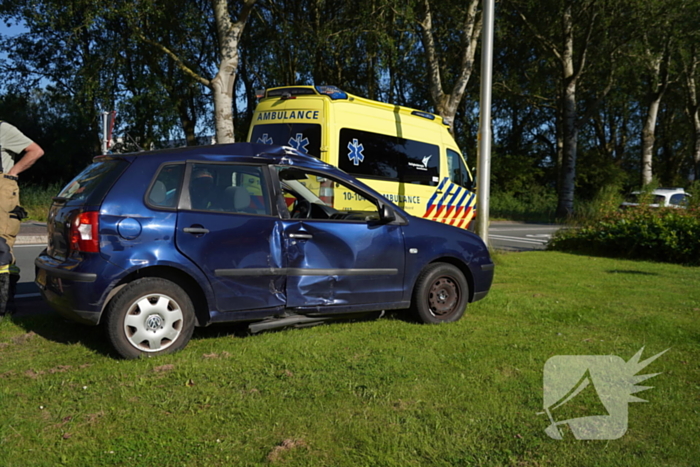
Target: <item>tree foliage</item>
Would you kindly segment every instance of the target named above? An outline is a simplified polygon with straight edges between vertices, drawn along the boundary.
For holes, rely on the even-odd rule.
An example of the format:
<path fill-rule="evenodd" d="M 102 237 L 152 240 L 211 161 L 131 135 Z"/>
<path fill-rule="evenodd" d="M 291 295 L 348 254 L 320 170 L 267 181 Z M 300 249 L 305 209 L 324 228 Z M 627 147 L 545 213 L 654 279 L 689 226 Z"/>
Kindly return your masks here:
<path fill-rule="evenodd" d="M 215 135 L 219 142 L 244 139 L 255 104 L 255 89 L 289 84 L 332 84 L 358 95 L 438 113 L 451 120 L 454 133 L 473 167 L 478 123 L 480 1 L 452 0 L 183 0 L 176 5 L 162 0 L 127 0 L 113 4 L 88 0 L 5 0 L 0 7 L 0 20 L 23 24 L 27 32 L 16 36 L 0 35 L 0 65 L 4 78 L 0 88 L 2 119 L 33 122 L 34 135 L 49 151 L 42 164 L 62 167 L 47 174 L 69 173 L 99 151 L 100 111 L 118 110 L 116 134 L 124 149 L 157 147 L 178 140 L 193 146 Z M 606 185 L 629 189 L 654 178 L 664 185 L 686 185 L 689 173 L 700 179 L 700 38 L 695 21 L 700 15 L 700 0 L 581 0 L 503 0 L 497 3 L 494 60 L 492 190 L 518 196 L 534 192 L 557 193 L 559 216 L 571 215 L 575 199 L 591 199 Z M 37 165 L 36 178 L 44 177 Z"/>

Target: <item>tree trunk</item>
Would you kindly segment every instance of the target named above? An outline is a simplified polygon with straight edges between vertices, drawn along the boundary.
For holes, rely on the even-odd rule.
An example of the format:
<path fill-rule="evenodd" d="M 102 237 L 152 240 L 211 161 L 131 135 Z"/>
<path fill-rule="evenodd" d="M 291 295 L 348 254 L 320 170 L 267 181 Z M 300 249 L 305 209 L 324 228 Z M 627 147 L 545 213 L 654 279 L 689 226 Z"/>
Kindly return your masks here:
<path fill-rule="evenodd" d="M 696 108 L 693 116 L 694 130 L 694 144 L 693 148 L 694 172 L 694 180 L 700 181 L 700 114 L 697 107 Z"/>
<path fill-rule="evenodd" d="M 694 162 L 694 181 L 700 181 L 700 102 L 698 102 L 697 87 L 695 75 L 699 61 L 695 53 L 691 58 L 692 63 L 690 67 L 685 66 L 686 84 L 688 94 L 686 108 L 693 126 L 693 138 L 692 159 Z"/>
<path fill-rule="evenodd" d="M 235 77 L 235 72 L 232 74 L 230 70 L 231 65 L 226 65 L 222 63 L 216 76 L 211 82 L 210 88 L 211 88 L 214 101 L 214 109 L 216 133 L 216 140 L 217 144 L 231 143 L 235 142 L 232 106 L 233 92 L 233 84 Z"/>
<path fill-rule="evenodd" d="M 576 79 L 569 79 L 565 87 L 563 95 L 562 104 L 563 155 L 560 173 L 560 188 L 556 213 L 556 217 L 563 218 L 571 216 L 573 212 L 574 193 L 576 174 L 577 145 L 578 139 L 577 111 L 576 98 Z"/>
<path fill-rule="evenodd" d="M 429 0 L 424 0 L 425 13 L 424 20 L 420 23 L 421 31 L 421 40 L 425 51 L 428 68 L 429 84 L 431 97 L 437 113 L 450 125 L 450 131 L 454 136 L 454 121 L 459 105 L 463 99 L 467 85 L 474 68 L 474 58 L 482 26 L 481 15 L 477 11 L 481 0 L 471 0 L 467 9 L 467 15 L 463 23 L 462 42 L 463 47 L 461 57 L 460 75 L 458 76 L 450 93 L 446 94 L 443 87 L 438 52 L 434 37 L 432 17 Z"/>
<path fill-rule="evenodd" d="M 571 7 L 569 5 L 562 16 L 563 46 L 560 56 L 563 86 L 561 107 L 563 152 L 559 176 L 559 184 L 558 203 L 555 217 L 561 218 L 570 217 L 573 213 L 573 207 L 576 172 L 577 144 L 578 136 L 576 95 L 577 79 L 574 63 L 574 31 Z"/>
<path fill-rule="evenodd" d="M 652 182 L 653 173 L 652 170 L 656 124 L 661 101 L 669 83 L 669 74 L 670 44 L 671 38 L 667 35 L 664 45 L 663 50 L 657 54 L 652 53 L 649 46 L 647 45 L 646 55 L 648 60 L 648 70 L 650 73 L 650 87 L 649 91 L 650 103 L 648 107 L 642 132 L 641 177 L 642 187 Z M 644 37 L 645 42 L 648 40 L 646 34 Z"/>
<path fill-rule="evenodd" d="M 655 131 L 659 107 L 660 107 L 661 96 L 659 93 L 652 101 L 648 108 L 642 132 L 642 154 L 641 181 L 643 186 L 651 183 L 653 175 L 652 170 L 652 166 L 653 152 L 655 140 Z"/>
<path fill-rule="evenodd" d="M 216 134 L 216 140 L 218 144 L 230 143 L 235 142 L 233 115 L 234 84 L 238 66 L 238 44 L 249 14 L 256 0 L 245 0 L 241 13 L 237 22 L 232 22 L 228 7 L 228 0 L 211 0 L 213 8 L 217 34 L 220 61 L 217 74 L 210 82 L 209 86 L 212 91 L 214 103 Z"/>

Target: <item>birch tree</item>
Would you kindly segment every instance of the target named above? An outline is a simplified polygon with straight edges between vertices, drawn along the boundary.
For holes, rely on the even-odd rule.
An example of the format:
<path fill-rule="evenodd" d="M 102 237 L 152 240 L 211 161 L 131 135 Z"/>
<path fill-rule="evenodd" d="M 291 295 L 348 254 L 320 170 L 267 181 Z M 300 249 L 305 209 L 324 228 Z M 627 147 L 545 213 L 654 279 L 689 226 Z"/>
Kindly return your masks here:
<path fill-rule="evenodd" d="M 239 45 L 242 35 L 251 12 L 257 0 L 211 0 L 211 14 L 214 22 L 215 36 L 211 39 L 215 43 L 218 58 L 214 76 L 208 76 L 188 64 L 185 57 L 181 56 L 176 50 L 172 50 L 140 29 L 139 36 L 143 42 L 158 48 L 162 53 L 170 57 L 174 62 L 185 74 L 211 91 L 214 107 L 214 118 L 217 144 L 230 143 L 235 141 L 233 113 L 234 88 L 239 62 Z M 236 7 L 237 15 L 233 14 L 231 6 Z"/>
<path fill-rule="evenodd" d="M 671 35 L 667 32 L 662 39 L 662 44 L 658 53 L 652 50 L 648 34 L 644 34 L 643 40 L 644 46 L 644 61 L 648 75 L 647 94 L 647 104 L 642 131 L 641 146 L 641 182 L 643 186 L 652 182 L 653 174 L 652 164 L 653 160 L 655 137 L 655 130 L 661 101 L 668 88 L 670 81 Z"/>
<path fill-rule="evenodd" d="M 557 0 L 544 1 L 510 0 L 530 33 L 545 53 L 542 57 L 549 57 L 556 63 L 559 101 L 557 118 L 559 134 L 557 144 L 561 147 L 558 159 L 558 199 L 556 216 L 560 218 L 573 214 L 574 193 L 576 184 L 576 169 L 579 133 L 581 126 L 589 120 L 594 111 L 613 88 L 615 70 L 618 66 L 619 51 L 632 38 L 628 23 L 634 19 L 634 13 L 626 3 L 601 0 L 587 0 L 576 2 Z M 596 89 L 587 89 L 587 105 L 583 116 L 579 110 L 579 91 L 585 74 L 593 71 L 591 64 L 607 64 L 606 79 L 595 83 Z M 595 71 L 601 73 L 600 67 Z"/>
<path fill-rule="evenodd" d="M 686 99 L 686 113 L 691 123 L 693 141 L 691 149 L 691 156 L 694 168 L 694 180 L 700 180 L 700 101 L 698 95 L 698 71 L 700 67 L 700 53 L 695 45 L 691 49 L 688 57 L 684 62 L 685 88 L 687 96 Z"/>
<path fill-rule="evenodd" d="M 434 15 L 430 0 L 421 0 L 423 13 L 418 25 L 428 71 L 428 84 L 432 101 L 437 113 L 450 124 L 451 131 L 454 132 L 454 123 L 458 108 L 464 97 L 469 80 L 474 69 L 474 59 L 482 26 L 481 12 L 478 8 L 481 0 L 467 0 L 466 9 L 462 10 L 453 2 L 443 2 L 440 8 L 447 8 L 455 17 L 460 18 L 459 32 L 460 36 L 459 49 L 459 61 L 452 65 L 457 65 L 455 69 L 456 73 L 451 87 L 447 92 L 446 65 L 444 56 L 446 44 L 442 44 L 442 50 L 437 42 L 437 33 L 434 23 Z"/>

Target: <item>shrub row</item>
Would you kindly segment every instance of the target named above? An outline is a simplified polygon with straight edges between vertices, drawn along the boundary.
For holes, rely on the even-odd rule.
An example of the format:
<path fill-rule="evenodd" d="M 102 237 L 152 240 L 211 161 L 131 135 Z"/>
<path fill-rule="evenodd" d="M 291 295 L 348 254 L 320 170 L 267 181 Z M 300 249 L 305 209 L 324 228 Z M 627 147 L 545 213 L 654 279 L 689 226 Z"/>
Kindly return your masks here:
<path fill-rule="evenodd" d="M 676 209 L 670 208 L 656 209 L 644 206 L 606 214 L 596 222 L 577 228 L 561 229 L 549 244 L 549 249 L 621 258 L 648 260 L 690 265 L 700 265 L 700 209 L 696 207 L 689 209 Z"/>

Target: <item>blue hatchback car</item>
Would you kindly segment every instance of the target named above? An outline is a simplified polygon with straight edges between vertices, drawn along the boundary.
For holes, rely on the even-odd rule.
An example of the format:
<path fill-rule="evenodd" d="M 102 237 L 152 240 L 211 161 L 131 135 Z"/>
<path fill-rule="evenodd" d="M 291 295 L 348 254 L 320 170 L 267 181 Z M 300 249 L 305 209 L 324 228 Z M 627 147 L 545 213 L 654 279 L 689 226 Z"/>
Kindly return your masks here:
<path fill-rule="evenodd" d="M 109 342 L 119 356 L 127 358 L 173 352 L 186 346 L 195 327 L 224 322 L 248 322 L 251 331 L 310 324 L 382 310 L 409 309 L 425 324 L 458 321 L 468 303 L 484 298 L 490 289 L 495 268 L 484 243 L 473 233 L 410 215 L 346 173 L 290 148 L 241 143 L 98 157 L 54 198 L 48 217 L 49 245 L 36 259 L 36 281 L 46 301 L 63 316 L 84 323 L 103 326 Z"/>

